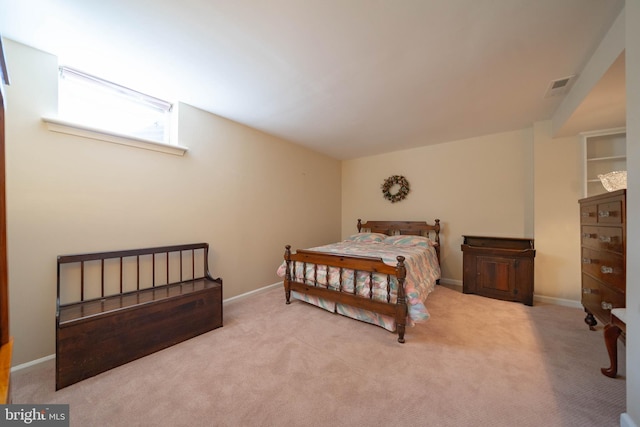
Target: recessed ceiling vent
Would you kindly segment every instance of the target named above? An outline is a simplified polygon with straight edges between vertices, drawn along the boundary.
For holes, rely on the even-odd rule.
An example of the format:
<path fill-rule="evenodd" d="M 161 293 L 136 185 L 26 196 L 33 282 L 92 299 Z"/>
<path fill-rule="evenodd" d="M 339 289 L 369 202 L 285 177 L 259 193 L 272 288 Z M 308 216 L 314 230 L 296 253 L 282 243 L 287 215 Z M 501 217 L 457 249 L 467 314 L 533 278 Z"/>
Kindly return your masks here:
<path fill-rule="evenodd" d="M 567 93 L 576 77 L 574 74 L 570 76 L 555 80 L 551 81 L 548 87 L 544 97 L 547 98 L 563 95 Z"/>

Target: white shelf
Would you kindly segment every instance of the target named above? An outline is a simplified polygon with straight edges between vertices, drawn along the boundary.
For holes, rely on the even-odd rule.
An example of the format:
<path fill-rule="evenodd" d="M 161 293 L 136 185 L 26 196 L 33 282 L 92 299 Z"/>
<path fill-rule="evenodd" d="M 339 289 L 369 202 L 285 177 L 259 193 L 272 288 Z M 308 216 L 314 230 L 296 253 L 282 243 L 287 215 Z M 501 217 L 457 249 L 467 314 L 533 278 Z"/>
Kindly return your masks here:
<path fill-rule="evenodd" d="M 583 145 L 583 187 L 584 197 L 588 197 L 606 192 L 597 176 L 603 174 L 614 171 L 627 169 L 626 158 L 626 130 L 623 128 L 616 128 L 599 131 L 589 132 L 581 134 Z"/>
<path fill-rule="evenodd" d="M 617 156 L 601 157 L 587 158 L 586 161 L 589 162 L 609 161 L 616 160 L 626 160 L 626 156 L 624 155 L 619 155 Z"/>

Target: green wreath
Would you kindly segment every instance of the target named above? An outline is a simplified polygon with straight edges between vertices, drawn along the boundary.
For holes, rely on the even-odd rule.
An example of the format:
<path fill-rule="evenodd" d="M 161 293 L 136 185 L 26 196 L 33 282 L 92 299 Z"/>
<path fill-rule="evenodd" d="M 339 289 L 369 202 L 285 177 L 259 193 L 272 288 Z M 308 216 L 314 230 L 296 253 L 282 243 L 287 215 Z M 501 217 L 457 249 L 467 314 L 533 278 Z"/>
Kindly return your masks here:
<path fill-rule="evenodd" d="M 397 175 L 393 175 L 385 180 L 381 187 L 384 198 L 394 203 L 401 201 L 406 198 L 406 197 L 410 191 L 409 183 L 405 177 Z M 390 189 L 391 190 L 395 185 L 399 185 L 399 190 L 395 193 L 391 193 Z"/>

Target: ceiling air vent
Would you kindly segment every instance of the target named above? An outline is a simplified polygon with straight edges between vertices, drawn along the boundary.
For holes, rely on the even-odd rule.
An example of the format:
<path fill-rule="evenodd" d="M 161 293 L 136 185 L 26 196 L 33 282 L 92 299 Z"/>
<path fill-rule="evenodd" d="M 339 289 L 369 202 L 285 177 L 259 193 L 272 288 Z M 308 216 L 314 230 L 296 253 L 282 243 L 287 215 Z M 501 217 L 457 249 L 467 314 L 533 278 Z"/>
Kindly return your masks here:
<path fill-rule="evenodd" d="M 572 76 L 565 77 L 555 80 L 551 81 L 547 89 L 544 97 L 547 98 L 566 94 L 571 86 L 571 85 L 575 79 L 575 75 L 570 75 Z"/>

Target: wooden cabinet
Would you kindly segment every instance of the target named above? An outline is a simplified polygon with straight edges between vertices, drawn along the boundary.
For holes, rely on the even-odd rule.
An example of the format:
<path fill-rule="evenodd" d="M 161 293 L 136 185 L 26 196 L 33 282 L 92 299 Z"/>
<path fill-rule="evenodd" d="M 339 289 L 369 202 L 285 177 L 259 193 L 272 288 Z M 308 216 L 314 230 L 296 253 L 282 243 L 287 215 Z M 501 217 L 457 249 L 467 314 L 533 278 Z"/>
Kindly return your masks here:
<path fill-rule="evenodd" d="M 582 303 L 587 314 L 585 321 L 592 330 L 599 319 L 603 324 L 609 323 L 611 309 L 625 307 L 626 277 L 626 189 L 585 198 L 580 200 L 581 239 L 582 291 Z"/>
<path fill-rule="evenodd" d="M 464 240 L 462 247 L 463 255 L 463 292 L 503 300 L 520 302 L 527 305 L 533 305 L 534 276 L 534 262 L 535 252 L 533 239 L 471 236 L 463 236 Z"/>
<path fill-rule="evenodd" d="M 581 134 L 583 143 L 584 173 L 584 197 L 590 197 L 596 195 L 603 194 L 607 192 L 598 177 L 599 174 L 605 174 L 614 171 L 618 171 L 627 170 L 626 159 L 626 132 L 625 127 L 605 130 L 588 132 Z"/>

